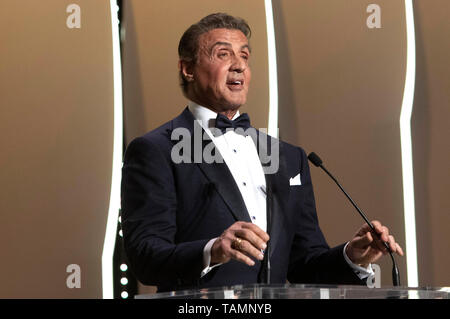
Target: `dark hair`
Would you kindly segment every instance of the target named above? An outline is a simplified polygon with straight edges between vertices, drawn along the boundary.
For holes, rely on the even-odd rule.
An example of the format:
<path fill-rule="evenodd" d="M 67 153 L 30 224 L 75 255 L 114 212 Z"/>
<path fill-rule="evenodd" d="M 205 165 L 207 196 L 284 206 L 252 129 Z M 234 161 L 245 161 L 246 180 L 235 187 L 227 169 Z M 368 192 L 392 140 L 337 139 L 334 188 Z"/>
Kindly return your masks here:
<path fill-rule="evenodd" d="M 198 50 L 198 38 L 203 34 L 215 29 L 223 28 L 228 29 L 233 29 L 240 30 L 249 40 L 251 35 L 251 30 L 247 22 L 241 18 L 231 16 L 225 13 L 214 13 L 203 18 L 198 22 L 192 25 L 185 31 L 180 40 L 178 48 L 179 59 L 189 62 L 196 62 Z M 180 79 L 180 84 L 184 92 L 186 92 L 188 83 L 186 79 L 183 76 L 181 68 L 179 73 Z"/>

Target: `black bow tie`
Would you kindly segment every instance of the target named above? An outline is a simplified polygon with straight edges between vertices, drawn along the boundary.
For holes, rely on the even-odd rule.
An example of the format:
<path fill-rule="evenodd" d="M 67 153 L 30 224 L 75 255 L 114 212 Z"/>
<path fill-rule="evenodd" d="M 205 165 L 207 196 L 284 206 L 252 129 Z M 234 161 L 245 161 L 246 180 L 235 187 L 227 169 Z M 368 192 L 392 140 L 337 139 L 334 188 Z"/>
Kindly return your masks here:
<path fill-rule="evenodd" d="M 249 117 L 247 113 L 244 113 L 234 120 L 230 120 L 225 116 L 219 113 L 217 116 L 216 120 L 215 127 L 221 130 L 223 134 L 228 130 L 232 130 L 231 129 L 235 130 L 238 128 L 242 128 L 243 130 L 244 131 L 250 128 L 250 121 Z M 239 130 L 235 132 L 239 134 Z"/>

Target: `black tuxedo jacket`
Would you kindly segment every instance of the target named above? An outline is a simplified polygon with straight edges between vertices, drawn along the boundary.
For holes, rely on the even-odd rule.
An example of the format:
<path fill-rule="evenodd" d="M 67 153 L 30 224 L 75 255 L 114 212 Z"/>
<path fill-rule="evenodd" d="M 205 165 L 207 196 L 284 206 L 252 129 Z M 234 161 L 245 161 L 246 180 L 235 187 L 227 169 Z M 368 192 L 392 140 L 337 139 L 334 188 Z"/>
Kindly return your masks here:
<path fill-rule="evenodd" d="M 210 239 L 220 236 L 224 230 L 237 221 L 251 221 L 238 187 L 225 163 L 174 163 L 171 158 L 172 147 L 180 141 L 170 139 L 175 128 L 184 128 L 194 135 L 194 117 L 187 108 L 178 117 L 141 137 L 134 139 L 127 148 L 124 160 L 122 182 L 122 223 L 125 249 L 132 271 L 143 284 L 156 285 L 160 291 L 256 283 L 261 281 L 261 262 L 257 261 L 253 268 L 233 260 L 215 268 L 200 278 L 203 267 L 203 249 Z M 277 173 L 265 175 L 267 188 L 272 190 L 273 208 L 270 226 L 270 243 L 271 283 L 305 283 L 328 284 L 363 284 L 343 258 L 343 244 L 330 249 L 319 227 L 307 157 L 302 149 L 280 141 L 279 146 L 280 164 Z M 290 186 L 289 179 L 300 173 L 301 185 Z M 203 148 L 212 141 L 202 141 Z"/>

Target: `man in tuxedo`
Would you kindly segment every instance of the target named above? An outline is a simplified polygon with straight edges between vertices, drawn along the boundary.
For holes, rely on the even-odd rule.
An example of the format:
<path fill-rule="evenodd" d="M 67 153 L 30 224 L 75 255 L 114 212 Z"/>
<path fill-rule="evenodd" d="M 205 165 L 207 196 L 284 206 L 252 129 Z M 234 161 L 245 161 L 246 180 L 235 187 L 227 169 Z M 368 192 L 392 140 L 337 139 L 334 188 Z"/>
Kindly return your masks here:
<path fill-rule="evenodd" d="M 132 141 L 128 147 L 124 159 L 122 185 L 122 220 L 125 248 L 132 269 L 141 283 L 158 286 L 158 291 L 224 286 L 265 282 L 280 283 L 353 284 L 364 284 L 371 271 L 370 265 L 387 252 L 381 241 L 387 242 L 393 252 L 403 255 L 403 251 L 387 228 L 377 221 L 372 221 L 381 240 L 375 236 L 367 225 L 362 226 L 348 243 L 330 249 L 318 225 L 313 191 L 307 157 L 303 149 L 275 139 L 251 128 L 248 115 L 239 113 L 239 108 L 246 102 L 251 76 L 249 61 L 251 55 L 249 26 L 244 20 L 220 13 L 207 16 L 186 30 L 179 43 L 179 69 L 183 92 L 189 101 L 188 105 L 178 117 Z M 262 154 L 270 154 L 270 163 L 261 159 Z"/>

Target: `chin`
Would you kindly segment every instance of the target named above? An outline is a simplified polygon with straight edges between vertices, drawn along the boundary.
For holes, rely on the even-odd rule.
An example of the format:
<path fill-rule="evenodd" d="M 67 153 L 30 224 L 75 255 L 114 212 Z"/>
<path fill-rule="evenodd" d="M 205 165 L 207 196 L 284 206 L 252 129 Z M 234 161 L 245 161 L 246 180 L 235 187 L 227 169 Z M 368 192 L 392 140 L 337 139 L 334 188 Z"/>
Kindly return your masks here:
<path fill-rule="evenodd" d="M 245 97 L 241 96 L 222 96 L 221 100 L 217 100 L 217 106 L 219 106 L 219 110 L 220 109 L 224 111 L 234 111 L 238 109 L 243 105 L 246 103 L 246 95 Z"/>
<path fill-rule="evenodd" d="M 245 101 L 243 102 L 230 102 L 225 106 L 223 107 L 226 108 L 228 110 L 236 110 L 240 108 L 245 102 Z"/>
<path fill-rule="evenodd" d="M 229 109 L 233 109 L 233 110 L 237 109 L 246 103 L 246 99 L 242 98 L 243 99 L 233 99 L 227 100 L 227 104 Z"/>

